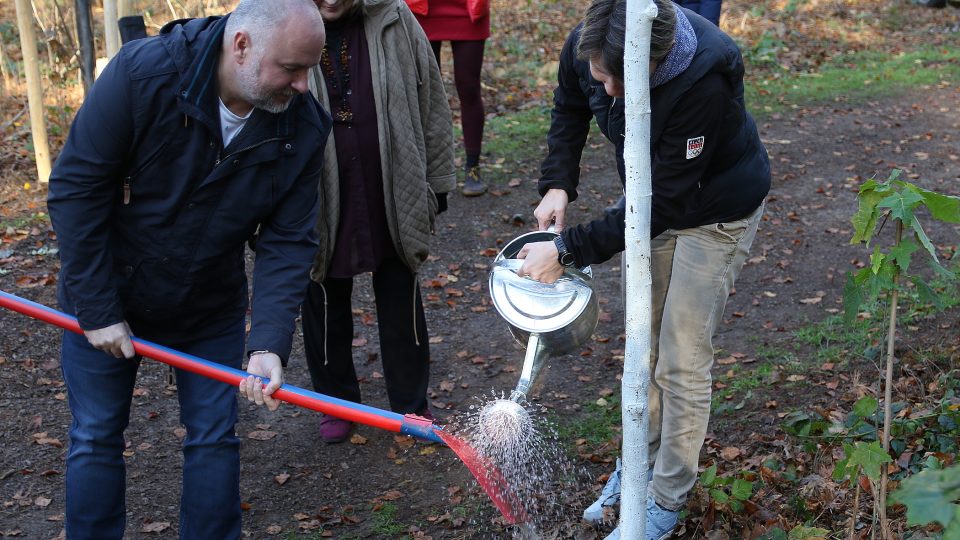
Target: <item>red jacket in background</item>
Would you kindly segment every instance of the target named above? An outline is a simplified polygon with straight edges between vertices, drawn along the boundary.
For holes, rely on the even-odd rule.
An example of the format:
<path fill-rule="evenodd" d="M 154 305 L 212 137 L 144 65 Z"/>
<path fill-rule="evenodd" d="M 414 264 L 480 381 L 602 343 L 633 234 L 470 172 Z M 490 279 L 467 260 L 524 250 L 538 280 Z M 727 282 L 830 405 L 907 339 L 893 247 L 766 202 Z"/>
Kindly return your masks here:
<path fill-rule="evenodd" d="M 408 5 L 415 15 L 430 41 L 458 41 L 485 40 L 490 36 L 489 0 L 406 0 Z"/>

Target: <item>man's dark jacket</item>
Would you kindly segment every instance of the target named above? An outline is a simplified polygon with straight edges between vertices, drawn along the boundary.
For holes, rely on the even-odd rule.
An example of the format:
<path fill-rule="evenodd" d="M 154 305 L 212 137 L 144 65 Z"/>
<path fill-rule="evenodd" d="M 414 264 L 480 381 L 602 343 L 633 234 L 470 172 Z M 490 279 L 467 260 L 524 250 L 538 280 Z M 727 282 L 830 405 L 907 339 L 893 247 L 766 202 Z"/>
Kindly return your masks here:
<path fill-rule="evenodd" d="M 137 335 L 156 339 L 213 336 L 245 315 L 248 295 L 244 261 L 245 242 L 260 226 L 253 278 L 252 321 L 248 349 L 273 351 L 286 361 L 290 351 L 295 319 L 308 279 L 308 270 L 318 244 L 313 230 L 317 209 L 317 185 L 331 120 L 311 95 L 297 95 L 284 113 L 272 114 L 256 108 L 239 134 L 223 149 L 218 108 L 217 73 L 226 16 L 173 22 L 162 29 L 159 36 L 126 43 L 98 79 L 73 122 L 68 140 L 51 174 L 48 207 L 59 241 L 62 267 L 58 295 L 62 308 L 76 314 L 83 329 L 96 329 L 127 320 Z"/>
<path fill-rule="evenodd" d="M 691 64 L 681 75 L 651 90 L 651 143 L 653 200 L 651 231 L 652 238 L 669 229 L 682 229 L 743 218 L 759 207 L 770 188 L 769 163 L 754 122 L 745 109 L 743 98 L 743 61 L 736 44 L 708 21 L 688 10 L 684 10 L 696 33 L 698 44 Z M 579 25 L 568 37 L 561 54 L 551 125 L 548 135 L 548 155 L 542 164 L 538 188 L 541 195 L 553 188 L 565 189 L 571 201 L 576 198 L 579 179 L 579 162 L 593 116 L 604 135 L 616 146 L 618 170 L 623 182 L 624 102 L 607 96 L 602 85 L 590 76 L 588 62 L 576 59 Z M 603 262 L 624 249 L 624 213 L 621 209 L 587 224 L 565 229 L 564 240 L 580 265 Z M 688 159 L 700 136 L 704 143 L 699 153 Z"/>

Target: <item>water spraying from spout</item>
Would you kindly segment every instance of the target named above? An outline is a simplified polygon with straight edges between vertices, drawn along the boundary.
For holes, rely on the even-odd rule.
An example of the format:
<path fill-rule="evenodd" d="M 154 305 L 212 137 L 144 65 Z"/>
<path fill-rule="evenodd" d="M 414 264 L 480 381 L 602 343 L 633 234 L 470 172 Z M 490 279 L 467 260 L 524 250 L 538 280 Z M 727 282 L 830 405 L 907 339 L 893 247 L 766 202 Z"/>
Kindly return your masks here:
<path fill-rule="evenodd" d="M 470 407 L 470 412 L 454 418 L 445 428 L 467 442 L 481 458 L 502 474 L 502 482 L 511 486 L 511 499 L 501 501 L 516 505 L 509 514 L 520 518 L 507 522 L 514 526 L 511 532 L 515 540 L 534 540 L 549 537 L 549 531 L 562 522 L 570 507 L 576 506 L 567 487 L 573 482 L 578 482 L 584 473 L 566 452 L 554 425 L 545 416 L 546 409 L 531 404 L 525 398 L 515 402 L 502 393 L 495 394 Z"/>
<path fill-rule="evenodd" d="M 480 432 L 491 440 L 500 441 L 505 445 L 520 445 L 531 436 L 533 429 L 533 423 L 528 412 L 517 401 L 511 400 L 498 399 L 490 402 L 482 408 L 478 416 L 478 428 Z"/>

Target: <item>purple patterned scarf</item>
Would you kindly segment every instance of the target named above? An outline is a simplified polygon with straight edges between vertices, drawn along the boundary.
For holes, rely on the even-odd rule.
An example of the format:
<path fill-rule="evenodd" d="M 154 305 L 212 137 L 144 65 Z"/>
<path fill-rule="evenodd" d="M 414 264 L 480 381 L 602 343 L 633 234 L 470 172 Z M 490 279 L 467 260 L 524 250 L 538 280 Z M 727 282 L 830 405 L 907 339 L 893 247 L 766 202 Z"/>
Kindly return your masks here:
<path fill-rule="evenodd" d="M 675 8 L 677 22 L 676 27 L 675 43 L 664 60 L 660 62 L 651 78 L 650 87 L 654 88 L 668 82 L 688 68 L 691 63 L 697 47 L 697 38 L 692 26 L 685 14 L 679 8 Z"/>

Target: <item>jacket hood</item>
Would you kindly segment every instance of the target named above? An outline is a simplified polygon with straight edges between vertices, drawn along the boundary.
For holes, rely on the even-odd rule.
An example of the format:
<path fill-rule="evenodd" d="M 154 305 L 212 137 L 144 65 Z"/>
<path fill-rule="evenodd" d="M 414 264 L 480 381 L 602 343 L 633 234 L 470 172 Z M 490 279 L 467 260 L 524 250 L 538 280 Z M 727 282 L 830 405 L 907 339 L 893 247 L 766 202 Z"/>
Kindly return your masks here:
<path fill-rule="evenodd" d="M 196 56 L 203 45 L 209 45 L 205 47 L 208 56 L 211 52 L 214 59 L 219 58 L 220 49 L 219 44 L 229 15 L 194 19 L 181 19 L 169 22 L 161 28 L 159 35 L 165 38 L 163 42 L 181 75 L 185 75 L 190 70 Z"/>

